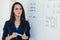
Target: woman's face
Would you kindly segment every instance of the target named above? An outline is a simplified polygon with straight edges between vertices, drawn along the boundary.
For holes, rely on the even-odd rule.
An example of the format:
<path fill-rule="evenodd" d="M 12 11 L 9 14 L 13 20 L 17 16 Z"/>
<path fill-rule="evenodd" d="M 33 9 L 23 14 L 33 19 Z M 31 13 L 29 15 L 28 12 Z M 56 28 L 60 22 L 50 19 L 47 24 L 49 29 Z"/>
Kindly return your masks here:
<path fill-rule="evenodd" d="M 20 17 L 22 13 L 22 9 L 20 5 L 18 4 L 17 3 L 14 7 L 14 12 L 15 16 L 16 16 Z"/>

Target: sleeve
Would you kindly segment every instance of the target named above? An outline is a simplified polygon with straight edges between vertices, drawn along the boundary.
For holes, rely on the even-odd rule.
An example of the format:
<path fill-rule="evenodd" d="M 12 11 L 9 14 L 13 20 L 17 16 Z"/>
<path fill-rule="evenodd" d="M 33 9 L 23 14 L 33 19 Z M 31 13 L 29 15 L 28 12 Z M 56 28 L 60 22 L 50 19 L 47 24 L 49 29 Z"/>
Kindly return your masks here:
<path fill-rule="evenodd" d="M 26 21 L 27 29 L 26 35 L 27 35 L 29 39 L 30 37 L 30 25 L 28 21 Z"/>
<path fill-rule="evenodd" d="M 8 22 L 6 21 L 3 29 L 3 33 L 2 40 L 6 40 L 5 39 L 8 34 L 8 27 L 7 29 L 8 25 Z"/>

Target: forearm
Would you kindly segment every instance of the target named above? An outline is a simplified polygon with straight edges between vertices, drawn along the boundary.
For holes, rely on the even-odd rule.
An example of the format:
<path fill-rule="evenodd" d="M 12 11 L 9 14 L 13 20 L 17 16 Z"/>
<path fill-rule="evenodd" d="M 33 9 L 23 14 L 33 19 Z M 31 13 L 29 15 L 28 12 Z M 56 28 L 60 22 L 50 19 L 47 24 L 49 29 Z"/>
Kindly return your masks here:
<path fill-rule="evenodd" d="M 7 35 L 6 40 L 11 40 L 12 39 L 11 35 L 9 36 L 8 37 Z"/>

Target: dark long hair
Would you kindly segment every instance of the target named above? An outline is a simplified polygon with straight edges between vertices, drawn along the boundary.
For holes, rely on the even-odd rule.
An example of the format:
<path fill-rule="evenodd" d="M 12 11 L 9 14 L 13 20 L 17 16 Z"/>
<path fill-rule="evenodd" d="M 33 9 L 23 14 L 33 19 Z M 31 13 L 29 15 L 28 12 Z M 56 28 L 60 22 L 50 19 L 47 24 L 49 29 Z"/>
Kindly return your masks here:
<path fill-rule="evenodd" d="M 12 6 L 11 14 L 9 22 L 11 24 L 13 22 L 15 22 L 16 18 L 15 19 L 15 15 L 13 11 L 14 11 L 14 7 L 17 3 L 18 4 L 20 5 L 22 9 L 22 13 L 20 19 L 21 17 L 21 21 L 23 25 L 23 29 L 26 31 L 27 30 L 26 25 L 25 13 L 24 9 L 21 3 L 17 2 L 15 2 Z"/>

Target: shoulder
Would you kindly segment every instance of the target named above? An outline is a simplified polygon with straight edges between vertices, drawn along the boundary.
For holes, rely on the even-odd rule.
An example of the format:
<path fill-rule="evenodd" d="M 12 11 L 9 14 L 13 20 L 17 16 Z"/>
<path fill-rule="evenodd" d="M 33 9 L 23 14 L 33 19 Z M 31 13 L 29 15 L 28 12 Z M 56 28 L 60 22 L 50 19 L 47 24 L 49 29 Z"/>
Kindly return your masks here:
<path fill-rule="evenodd" d="M 8 25 L 9 21 L 5 21 L 5 23 L 3 29 L 4 30 L 8 28 Z"/>
<path fill-rule="evenodd" d="M 30 25 L 29 21 L 26 21 L 26 25 L 29 26 L 30 26 Z"/>
<path fill-rule="evenodd" d="M 4 22 L 6 23 L 4 24 L 9 24 L 9 20 L 8 20 Z"/>
<path fill-rule="evenodd" d="M 10 21 L 8 20 L 6 21 L 4 22 L 7 23 Z"/>
<path fill-rule="evenodd" d="M 27 21 L 25 22 L 29 24 L 29 21 Z"/>
<path fill-rule="evenodd" d="M 9 20 L 5 21 L 4 27 L 5 25 L 7 27 L 9 24 Z"/>
<path fill-rule="evenodd" d="M 30 29 L 30 26 L 29 21 L 26 21 L 27 28 Z"/>

